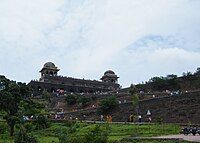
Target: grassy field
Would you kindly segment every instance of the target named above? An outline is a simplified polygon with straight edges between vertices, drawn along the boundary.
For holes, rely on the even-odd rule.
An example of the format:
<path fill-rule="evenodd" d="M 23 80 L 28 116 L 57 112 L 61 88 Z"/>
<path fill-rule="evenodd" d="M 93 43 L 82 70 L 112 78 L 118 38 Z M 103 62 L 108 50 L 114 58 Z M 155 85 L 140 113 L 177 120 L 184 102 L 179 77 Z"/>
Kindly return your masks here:
<path fill-rule="evenodd" d="M 173 134 L 178 134 L 181 128 L 177 125 L 169 124 L 160 125 L 156 124 L 148 125 L 141 125 L 121 124 L 109 124 L 108 126 L 107 124 L 109 134 L 108 137 L 110 142 L 118 141 L 124 138 L 129 137 L 148 137 Z M 39 143 L 50 143 L 55 142 L 53 143 L 58 143 L 59 141 L 57 136 L 61 130 L 69 127 L 69 122 L 64 122 L 60 123 L 50 123 L 50 124 L 49 128 L 44 129 L 40 130 L 36 130 L 35 131 L 34 126 L 29 123 L 26 125 L 28 129 L 27 131 L 33 135 L 38 138 Z M 84 136 L 85 133 L 91 128 L 95 126 L 95 124 L 81 123 L 76 123 L 76 129 L 77 135 Z M 7 130 L 0 134 L 0 143 L 12 143 L 13 139 L 9 137 L 8 132 Z M 105 124 L 101 124 L 101 126 L 106 126 Z M 1 128 L 3 125 L 0 126 Z"/>

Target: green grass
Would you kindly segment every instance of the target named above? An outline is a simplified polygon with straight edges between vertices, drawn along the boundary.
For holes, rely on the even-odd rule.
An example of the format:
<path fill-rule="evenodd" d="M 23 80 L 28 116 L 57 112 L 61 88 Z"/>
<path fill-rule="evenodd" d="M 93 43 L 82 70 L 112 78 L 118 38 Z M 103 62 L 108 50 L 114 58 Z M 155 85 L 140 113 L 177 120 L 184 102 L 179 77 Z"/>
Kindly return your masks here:
<path fill-rule="evenodd" d="M 129 137 L 148 137 L 173 134 L 178 134 L 181 128 L 177 125 L 170 124 L 158 125 L 140 125 L 120 124 L 109 124 L 108 131 L 109 129 L 109 135 L 108 137 L 111 142 L 114 141 L 118 141 L 124 138 Z M 55 142 L 53 143 L 58 143 L 59 141 L 56 135 L 57 135 L 62 128 L 68 128 L 66 127 L 70 125 L 67 121 L 62 123 L 51 123 L 50 127 L 46 129 L 40 130 L 34 130 L 30 132 L 32 134 L 38 138 L 39 143 L 52 143 L 53 140 Z M 88 130 L 94 126 L 96 125 L 94 124 L 81 123 L 77 123 L 76 126 L 77 131 L 77 135 L 84 135 Z M 7 132 L 3 134 L 0 134 L 0 143 L 12 143 L 13 139 L 8 136 L 8 132 Z M 106 124 L 102 124 L 103 127 Z"/>

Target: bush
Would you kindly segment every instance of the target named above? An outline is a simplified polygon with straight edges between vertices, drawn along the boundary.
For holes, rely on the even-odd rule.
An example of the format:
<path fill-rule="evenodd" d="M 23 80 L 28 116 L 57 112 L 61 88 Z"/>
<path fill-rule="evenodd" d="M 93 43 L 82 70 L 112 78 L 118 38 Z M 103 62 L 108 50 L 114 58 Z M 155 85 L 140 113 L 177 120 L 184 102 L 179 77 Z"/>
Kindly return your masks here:
<path fill-rule="evenodd" d="M 76 104 L 77 100 L 77 96 L 74 94 L 70 94 L 66 96 L 66 100 L 68 105 L 72 105 Z"/>
<path fill-rule="evenodd" d="M 27 131 L 29 131 L 29 132 L 34 130 L 35 128 L 35 127 L 32 122 L 28 122 L 24 123 L 24 126 Z"/>
<path fill-rule="evenodd" d="M 108 139 L 108 135 L 107 128 L 103 127 L 99 125 L 96 125 L 89 129 L 89 131 L 84 134 L 77 134 L 76 129 L 77 128 L 76 123 L 75 125 L 69 128 L 64 127 L 60 129 L 60 133 L 58 134 L 59 142 L 60 143 L 107 143 Z"/>
<path fill-rule="evenodd" d="M 79 138 L 81 137 L 80 136 L 76 136 L 75 134 L 76 130 L 76 125 L 69 127 L 64 127 L 59 130 L 57 134 L 59 141 L 59 143 L 81 143 L 79 142 L 83 140 Z"/>
<path fill-rule="evenodd" d="M 107 98 L 102 100 L 100 103 L 100 111 L 102 112 L 106 112 L 113 108 L 117 106 L 118 103 L 116 97 L 115 96 L 111 96 Z"/>
<path fill-rule="evenodd" d="M 36 129 L 44 129 L 48 127 L 48 123 L 47 118 L 43 115 L 39 115 L 36 119 Z"/>
<path fill-rule="evenodd" d="M 0 134 L 4 134 L 7 130 L 8 131 L 7 129 L 8 127 L 6 123 L 2 122 L 0 122 Z"/>
<path fill-rule="evenodd" d="M 85 107 L 91 100 L 91 98 L 85 97 L 79 97 L 78 99 L 78 103 L 81 104 L 82 107 Z"/>
<path fill-rule="evenodd" d="M 38 143 L 36 138 L 30 134 L 27 134 L 27 133 L 24 127 L 22 126 L 19 131 L 16 135 L 14 141 L 14 143 Z"/>
<path fill-rule="evenodd" d="M 84 138 L 85 138 L 85 143 L 107 143 L 108 141 L 108 128 L 98 125 L 96 125 L 88 131 L 88 134 L 87 132 Z"/>

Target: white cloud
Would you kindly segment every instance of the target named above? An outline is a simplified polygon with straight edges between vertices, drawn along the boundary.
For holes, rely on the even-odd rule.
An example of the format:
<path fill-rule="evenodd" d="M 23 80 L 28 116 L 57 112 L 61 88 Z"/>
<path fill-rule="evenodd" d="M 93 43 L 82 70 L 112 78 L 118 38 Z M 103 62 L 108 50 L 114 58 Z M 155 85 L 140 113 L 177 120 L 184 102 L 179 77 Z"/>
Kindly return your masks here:
<path fill-rule="evenodd" d="M 191 69 L 196 68 L 198 59 L 200 40 L 200 13 L 198 12 L 200 7 L 200 1 L 182 0 L 139 0 L 95 0 L 56 0 L 0 0 L 0 73 L 7 75 L 16 80 L 28 81 L 33 78 L 38 78 L 39 74 L 37 72 L 42 66 L 45 61 L 54 61 L 61 69 L 60 73 L 64 75 L 84 78 L 98 79 L 106 69 L 113 68 L 120 76 L 122 85 L 128 85 L 128 82 L 138 82 L 152 75 L 159 74 L 164 74 L 168 72 L 173 72 L 178 73 L 187 68 Z M 150 35 L 155 35 L 165 39 L 159 44 L 155 44 L 160 41 L 145 40 Z M 133 76 L 137 69 L 145 71 L 148 66 L 149 72 L 144 73 L 144 75 Z M 133 44 L 131 51 L 128 55 L 123 54 L 130 50 L 126 48 Z M 155 71 L 155 67 L 149 66 L 149 63 L 156 65 L 160 72 Z M 135 45 L 139 41 L 142 43 L 146 42 L 143 47 Z M 168 66 L 173 64 L 173 68 L 163 68 L 163 65 Z M 169 56 L 174 60 L 166 60 L 162 59 Z M 187 59 L 186 64 L 178 64 Z M 178 52 L 175 56 L 173 52 Z M 180 54 L 184 54 L 183 58 Z M 162 61 L 162 64 L 157 61 Z M 172 48 L 175 46 L 179 48 Z M 170 39 L 165 38 L 170 37 Z"/>
<path fill-rule="evenodd" d="M 151 77 L 158 76 L 165 76 L 169 74 L 176 74 L 180 76 L 184 72 L 191 71 L 195 71 L 198 66 L 199 66 L 200 58 L 200 53 L 198 52 L 187 51 L 183 49 L 175 47 L 173 48 L 160 48 L 149 51 L 150 50 L 146 51 L 145 49 L 129 53 L 127 52 L 122 53 L 124 59 L 118 60 L 118 64 L 115 64 L 114 68 L 119 66 L 121 70 L 120 69 L 121 80 L 124 85 L 129 86 L 131 82 L 129 81 L 132 81 L 132 83 L 137 83 L 138 81 L 142 82 L 143 81 L 148 81 Z"/>

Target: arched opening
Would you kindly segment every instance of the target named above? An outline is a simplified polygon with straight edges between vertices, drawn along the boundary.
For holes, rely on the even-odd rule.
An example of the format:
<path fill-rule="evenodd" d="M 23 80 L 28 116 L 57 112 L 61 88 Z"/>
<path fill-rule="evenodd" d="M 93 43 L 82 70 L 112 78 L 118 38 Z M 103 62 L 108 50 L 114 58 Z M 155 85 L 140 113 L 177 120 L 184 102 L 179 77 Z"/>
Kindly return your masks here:
<path fill-rule="evenodd" d="M 51 70 L 50 72 L 50 76 L 53 76 L 53 72 Z"/>
<path fill-rule="evenodd" d="M 53 93 L 55 92 L 55 88 L 52 87 L 51 90 L 52 94 Z"/>
<path fill-rule="evenodd" d="M 42 90 L 41 86 L 38 86 L 38 91 L 41 92 Z"/>

